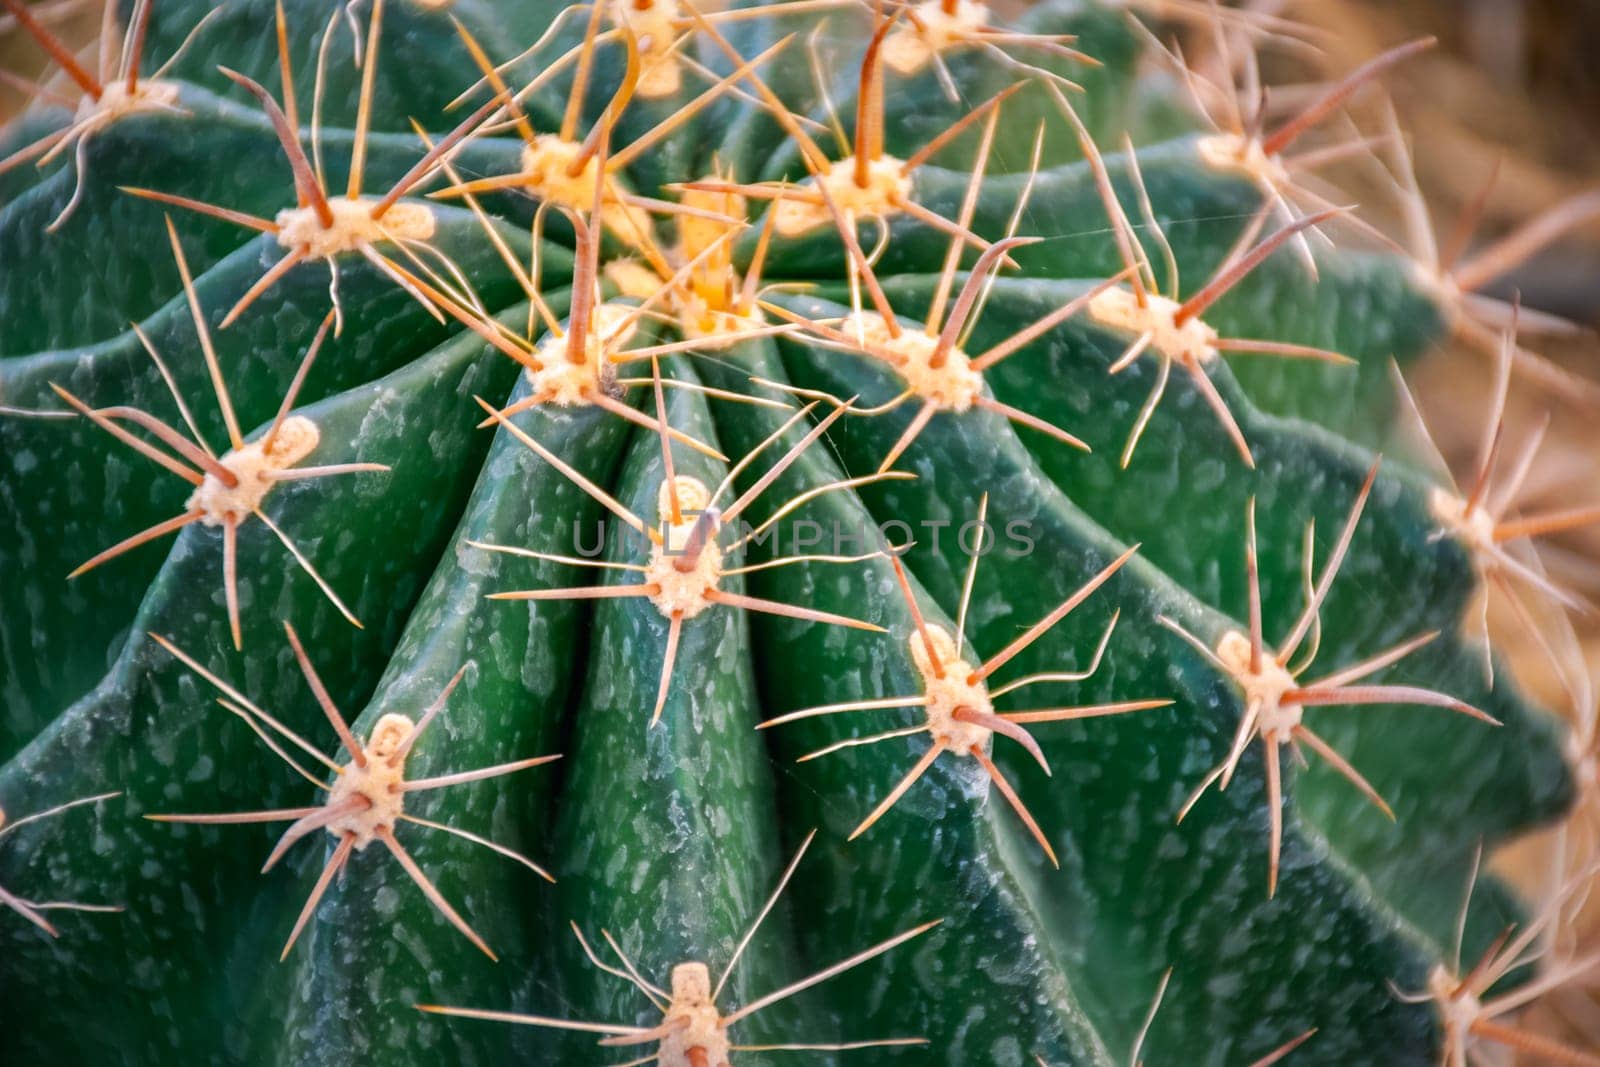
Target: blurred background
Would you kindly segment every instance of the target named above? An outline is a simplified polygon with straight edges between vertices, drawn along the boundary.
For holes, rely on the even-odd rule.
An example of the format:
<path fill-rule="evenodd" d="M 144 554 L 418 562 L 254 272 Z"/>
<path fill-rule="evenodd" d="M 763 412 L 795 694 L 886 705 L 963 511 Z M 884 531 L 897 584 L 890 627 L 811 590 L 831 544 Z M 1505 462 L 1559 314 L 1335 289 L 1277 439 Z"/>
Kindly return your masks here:
<path fill-rule="evenodd" d="M 1439 37 L 1439 47 L 1403 64 L 1384 79 L 1409 138 L 1418 179 L 1440 241 L 1448 240 L 1461 222 L 1478 216 L 1472 243 L 1483 245 L 1563 201 L 1600 189 L 1600 6 L 1586 0 L 1304 0 L 1263 6 L 1329 31 L 1316 44 L 1327 51 L 1330 71 L 1346 71 L 1394 44 L 1426 33 Z M 1568 335 L 1528 337 L 1525 343 L 1587 383 L 1600 384 L 1600 206 L 1599 202 L 1569 232 L 1490 289 L 1496 295 L 1563 317 L 1578 327 Z M 1600 390 L 1541 388 L 1513 379 L 1506 437 L 1518 438 L 1548 414 L 1551 421 L 1546 443 L 1530 481 L 1530 506 L 1571 507 L 1600 500 Z M 1437 442 L 1457 475 L 1472 466 L 1493 385 L 1492 363 L 1481 352 L 1455 344 L 1436 351 L 1412 372 L 1412 385 Z M 1496 646 L 1511 660 L 1518 679 L 1553 709 L 1589 715 L 1594 709 L 1573 709 L 1560 679 L 1517 619 L 1492 618 Z M 1600 599 L 1600 526 L 1553 538 L 1552 569 L 1590 600 Z M 1592 677 L 1600 677 L 1600 616 L 1590 612 L 1573 617 Z"/>
<path fill-rule="evenodd" d="M 1296 88 L 1335 78 L 1395 44 L 1423 35 L 1437 36 L 1438 47 L 1406 61 L 1382 79 L 1409 139 L 1419 187 L 1440 244 L 1463 238 L 1480 247 L 1566 199 L 1592 194 L 1570 229 L 1489 292 L 1568 319 L 1576 328 L 1553 336 L 1524 337 L 1525 344 L 1572 374 L 1571 380 L 1553 387 L 1514 378 L 1506 423 L 1507 440 L 1520 440 L 1547 416 L 1550 420 L 1546 443 L 1528 481 L 1526 505 L 1540 511 L 1600 502 L 1600 95 L 1600 0 L 1240 0 L 1236 6 L 1305 23 L 1308 48 L 1262 49 L 1263 72 L 1279 98 L 1290 101 Z M 1480 350 L 1454 344 L 1439 349 L 1410 372 L 1411 384 L 1444 457 L 1459 478 L 1472 467 L 1494 382 L 1493 360 Z M 1570 619 L 1583 662 L 1570 654 L 1564 671 L 1556 670 L 1525 622 L 1500 606 L 1490 614 L 1494 645 L 1525 689 L 1582 728 L 1597 714 L 1591 698 L 1573 699 L 1581 675 L 1600 680 L 1600 614 L 1590 611 Z M 1128 5 L 1160 28 L 1162 39 L 1178 38 L 1192 67 L 1217 62 L 1216 37 L 1205 24 L 1206 0 L 1098 0 Z M 1566 588 L 1600 603 L 1600 524 L 1550 538 L 1547 565 Z M 1538 1027 L 1587 1049 L 1600 1049 L 1600 992 L 1592 978 L 1588 990 L 1574 989 L 1537 1007 Z M 27 105 L 26 81 L 44 70 L 44 54 L 6 17 L 0 15 L 0 123 Z M 1403 233 L 1394 186 L 1378 180 L 1370 164 L 1333 175 L 1384 233 Z M 1557 836 L 1551 831 L 1496 855 L 1496 866 L 1535 894 L 1548 883 Z M 39 18 L 70 42 L 88 42 L 100 22 L 99 0 L 40 0 L 32 5 Z M 1600 902 L 1593 902 L 1570 933 L 1585 951 L 1600 950 Z M 1366 92 L 1351 104 L 1357 124 L 1371 133 L 1384 93 Z M 1591 826 L 1600 826 L 1600 806 L 1586 815 Z M 1600 805 L 1600 788 L 1592 788 L 1586 803 Z M 1547 617 L 1541 624 L 1559 631 L 1562 621 Z"/>
<path fill-rule="evenodd" d="M 1399 41 L 1421 34 L 1437 35 L 1441 47 L 1401 66 L 1387 82 L 1411 141 L 1418 179 L 1441 239 L 1471 212 L 1496 166 L 1499 174 L 1483 203 L 1476 241 L 1488 241 L 1564 200 L 1600 189 L 1600 3 L 1590 0 L 1304 0 L 1285 5 L 1286 13 L 1328 29 L 1333 70 L 1346 70 Z M 1495 294 L 1509 298 L 1518 291 L 1528 307 L 1556 313 L 1583 328 L 1570 336 L 1529 338 L 1529 345 L 1589 383 L 1600 380 L 1600 213 L 1593 210 L 1588 219 L 1509 276 Z M 1569 508 L 1600 500 L 1600 394 L 1535 388 L 1513 379 L 1506 436 L 1515 441 L 1549 416 L 1547 443 L 1530 478 L 1529 507 Z M 1456 346 L 1435 352 L 1412 372 L 1411 383 L 1442 452 L 1457 475 L 1472 468 L 1493 384 L 1492 364 L 1482 354 Z M 1525 688 L 1580 729 L 1594 721 L 1595 706 L 1578 706 L 1528 628 L 1502 606 L 1489 619 L 1496 646 Z M 1533 1024 L 1591 1051 L 1600 1050 L 1600 983 L 1591 975 L 1588 986 L 1535 1006 Z M 1600 525 L 1551 538 L 1548 563 L 1564 584 L 1592 602 L 1600 602 Z M 1564 843 L 1551 831 L 1503 851 L 1495 865 L 1534 893 L 1548 884 L 1553 852 Z M 1600 614 L 1590 611 L 1571 618 L 1584 661 L 1571 668 L 1600 679 Z M 1570 932 L 1581 953 L 1600 950 L 1600 906 L 1592 899 Z M 1586 804 L 1600 804 L 1591 787 Z M 1591 828 L 1600 811 L 1585 814 Z"/>

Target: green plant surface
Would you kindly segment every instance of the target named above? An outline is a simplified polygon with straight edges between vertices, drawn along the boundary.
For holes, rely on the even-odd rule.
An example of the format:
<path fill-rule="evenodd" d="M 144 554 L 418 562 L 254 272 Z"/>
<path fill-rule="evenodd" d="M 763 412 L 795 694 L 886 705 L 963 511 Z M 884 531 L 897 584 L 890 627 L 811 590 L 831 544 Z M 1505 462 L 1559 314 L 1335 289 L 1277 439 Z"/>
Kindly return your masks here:
<path fill-rule="evenodd" d="M 1455 867 L 1483 836 L 1492 839 L 1505 831 L 1493 829 L 1513 788 L 1534 820 L 1551 819 L 1571 802 L 1547 718 L 1521 701 L 1503 682 L 1492 693 L 1484 690 L 1479 655 L 1434 644 L 1430 666 L 1507 725 L 1492 732 L 1466 718 L 1416 709 L 1389 727 L 1381 743 L 1359 725 L 1339 722 L 1362 712 L 1329 709 L 1316 728 L 1334 737 L 1394 807 L 1413 811 L 1392 824 L 1376 812 L 1356 811 L 1327 795 L 1350 787 L 1335 775 L 1313 771 L 1301 785 L 1323 817 L 1335 854 L 1358 868 L 1373 868 L 1377 883 L 1386 865 Z M 1003 466 L 987 455 L 970 461 L 979 472 L 963 474 L 953 432 L 906 461 L 918 480 L 864 490 L 876 513 L 916 524 L 976 511 L 976 501 L 924 503 L 911 487 L 948 480 L 964 486 L 1005 484 L 1001 472 L 1019 469 L 1072 499 L 1085 501 L 1108 527 L 1140 531 L 1140 557 L 1183 577 L 1185 594 L 1217 609 L 1244 609 L 1243 560 L 1245 497 L 1256 497 L 1260 543 L 1298 544 L 1307 520 L 1316 520 L 1324 556 L 1364 473 L 1348 445 L 1335 450 L 1320 432 L 1292 425 L 1280 439 L 1283 459 L 1259 463 L 1256 473 L 1213 482 L 1172 465 L 1173 457 L 1206 454 L 1193 446 L 1158 450 L 1174 489 L 1164 497 L 1167 520 L 1143 512 L 1145 502 L 1097 490 L 1093 482 L 1062 481 L 1015 440 Z M 1439 603 L 1429 580 L 1462 588 L 1464 563 L 1454 545 L 1404 535 L 1422 526 L 1415 513 L 1385 522 L 1386 512 L 1405 512 L 1404 484 L 1381 485 L 1345 566 L 1356 574 L 1364 556 L 1378 573 L 1354 594 L 1350 577 L 1334 584 L 1325 610 L 1322 654 L 1330 663 L 1357 662 L 1439 622 L 1428 612 L 1459 613 L 1461 604 Z M 786 360 L 797 383 L 875 400 L 885 388 L 881 371 L 800 349 Z M 1292 551 L 1261 559 L 1263 613 L 1267 619 L 1287 619 L 1298 612 L 1302 595 L 1301 559 Z M 1439 943 L 1449 943 L 1454 914 L 1447 897 L 1409 898 L 1393 907 Z M 899 425 L 855 436 L 851 422 L 835 438 L 848 465 L 856 465 L 895 438 Z M 1204 507 L 1210 521 L 1188 521 L 1183 545 L 1172 544 L 1170 517 L 1175 506 L 1196 514 Z M 1113 380 L 1065 373 L 1056 365 L 1028 375 L 1036 396 L 1040 382 Z M 947 544 L 946 585 L 952 600 L 958 595 L 963 552 Z M 1463 776 L 1494 775 L 1493 803 L 1483 799 L 1488 786 L 1462 788 Z M 1212 433 L 1212 414 L 1203 408 L 1190 416 L 1201 433 Z M 1211 621 L 1198 631 L 1210 637 L 1235 624 Z M 1425 768 L 1408 756 L 1418 750 L 1438 754 Z M 1300 492 L 1308 484 L 1326 484 L 1323 500 Z M 1222 486 L 1235 480 L 1245 482 L 1235 502 Z M 1104 417 L 1116 402 L 1101 397 L 1095 409 Z M 1267 439 L 1256 437 L 1262 459 L 1272 456 Z M 1439 813 L 1452 802 L 1464 805 L 1458 816 Z M 1476 828 L 1462 837 L 1446 828 L 1465 824 Z M 1047 349 L 1064 355 L 1071 347 L 1052 342 Z M 1213 458 L 1227 446 L 1219 440 L 1208 449 Z M 1478 934 L 1486 940 L 1500 931 L 1486 926 Z M 1284 515 L 1293 500 L 1305 513 Z M 1414 554 L 1404 566 L 1393 567 L 1406 551 Z M 1046 446 L 1037 454 L 1054 458 L 1058 450 Z M 1460 881 L 1442 891 L 1459 896 Z M 1442 570 L 1456 574 L 1453 581 L 1435 576 Z M 1079 456 L 1079 473 L 1093 464 Z M 1089 456 L 1114 454 L 1114 445 Z M 1106 662 L 1117 662 L 1114 644 Z M 1218 504 L 1200 504 L 1202 494 Z"/>
<path fill-rule="evenodd" d="M 91 689 L 104 673 L 163 557 L 154 549 L 132 553 L 62 589 L 62 577 L 112 542 L 181 512 L 188 487 L 91 427 L 9 418 L 0 425 L 10 469 L 0 499 L 19 536 L 5 541 L 0 557 L 19 580 L 11 586 L 3 625 L 8 716 L 0 736 L 0 752 L 12 754 L 62 707 Z M 344 335 L 332 339 L 313 367 L 300 396 L 308 401 L 360 385 L 413 363 L 449 333 L 364 264 L 344 271 L 340 283 L 352 310 Z M 130 333 L 85 349 L 48 352 L 0 363 L 0 385 L 8 405 L 54 405 L 51 382 L 72 390 L 92 404 L 121 402 L 153 411 L 176 423 L 180 417 L 159 372 L 136 336 Z M 290 276 L 270 315 L 251 317 L 215 337 L 221 355 L 261 353 L 262 358 L 240 358 L 229 382 L 242 423 L 270 420 L 305 351 L 300 345 L 278 352 L 278 337 L 314 333 L 327 299 L 327 281 L 308 272 Z M 164 357 L 182 395 L 204 399 L 189 406 L 210 440 L 225 439 L 190 313 L 182 294 L 143 323 L 144 334 Z M 228 307 L 255 281 L 262 245 L 253 241 L 200 277 L 195 290 L 215 332 L 218 308 Z M 23 517 L 39 511 L 61 518 L 48 536 Z M 148 493 L 125 491 L 147 468 L 159 475 Z M 493 289 L 490 261 L 481 259 L 486 289 Z M 509 381 L 511 366 L 484 369 Z M 260 550 L 278 568 L 268 542 Z M 552 262 L 561 262 L 562 251 L 551 248 Z"/>
<path fill-rule="evenodd" d="M 798 127 L 833 161 L 854 143 L 863 53 L 892 32 L 867 5 L 733 5 L 738 17 L 676 24 L 696 62 L 675 94 L 616 101 L 638 47 L 606 7 L 586 50 L 587 8 L 492 1 L 282 7 L 301 135 L 336 203 L 363 153 L 362 190 L 431 214 L 432 234 L 402 246 L 391 234 L 261 279 L 291 253 L 283 240 L 173 201 L 176 197 L 283 224 L 303 200 L 270 120 L 219 64 L 283 94 L 273 3 L 243 0 L 212 16 L 172 70 L 183 114 L 133 114 L 94 132 L 81 156 L 0 175 L 0 528 L 0 765 L 0 807 L 16 814 L 110 791 L 119 798 L 0 838 L 0 884 L 25 899 L 118 903 L 123 915 L 62 915 L 55 939 L 0 907 L 0 1058 L 31 1063 L 628 1063 L 657 1046 L 604 1047 L 561 1021 L 650 1030 L 664 1017 L 611 950 L 664 990 L 679 964 L 736 965 L 717 1000 L 740 1063 L 1124 1064 L 1142 1034 L 1141 1062 L 1249 1065 L 1314 1029 L 1290 1063 L 1434 1064 L 1448 1038 L 1436 1003 L 1401 999 L 1451 960 L 1459 902 L 1477 853 L 1563 817 L 1575 789 L 1555 725 L 1460 632 L 1480 577 L 1468 545 L 1440 533 L 1423 477 L 1386 460 L 1319 615 L 1315 678 L 1436 630 L 1439 637 L 1371 679 L 1444 693 L 1494 717 L 1496 726 L 1450 706 L 1310 707 L 1305 720 L 1384 797 L 1392 822 L 1324 759 L 1285 769 L 1281 873 L 1270 894 L 1267 764 L 1253 739 L 1231 783 L 1179 811 L 1233 744 L 1246 696 L 1170 623 L 1212 647 L 1251 618 L 1245 547 L 1253 529 L 1265 635 L 1278 638 L 1307 604 L 1305 546 L 1325 565 L 1392 423 L 1392 375 L 1440 339 L 1451 313 L 1399 256 L 1318 245 L 1314 279 L 1293 247 L 1279 249 L 1202 316 L 1220 335 L 1329 348 L 1354 366 L 1229 354 L 1202 372 L 1250 445 L 1250 466 L 1181 365 L 1128 463 L 1120 455 L 1158 368 L 1155 352 L 1107 374 L 1132 338 L 1079 312 L 985 370 L 972 407 L 938 412 L 906 443 L 921 398 L 869 415 L 908 387 L 907 372 L 826 332 L 853 311 L 849 244 L 834 225 L 774 238 L 754 197 L 696 247 L 689 216 L 657 209 L 650 248 L 596 216 L 594 199 L 545 205 L 527 186 L 516 115 L 479 112 L 441 170 L 412 172 L 426 151 L 488 100 L 472 50 L 481 47 L 513 90 L 580 53 L 522 104 L 532 130 L 622 153 L 744 60 L 790 42 L 617 173 L 605 196 L 684 200 L 702 177 L 812 189 Z M 958 341 L 962 361 L 1039 322 L 1124 269 L 1092 167 L 1043 79 L 1063 76 L 1141 241 L 1168 240 L 1186 299 L 1224 263 L 1264 201 L 1257 183 L 1209 164 L 1121 5 L 1045 0 L 1014 24 L 1018 34 L 1070 34 L 1101 66 L 1026 44 L 950 53 L 951 98 L 934 68 L 887 76 L 881 111 L 884 153 L 903 160 L 1012 84 L 1019 88 L 912 174 L 912 205 L 957 220 L 984 143 L 966 251 L 946 265 L 949 233 L 901 207 L 852 230 L 907 336 L 997 265 L 983 242 L 1023 235 Z M 353 627 L 258 520 L 238 533 L 241 648 L 229 634 L 220 531 L 200 524 L 66 580 L 91 555 L 184 509 L 191 487 L 67 410 L 52 382 L 99 409 L 124 404 L 221 443 L 226 429 L 167 232 L 174 227 L 246 441 L 266 432 L 332 305 L 340 314 L 293 404 L 321 433 L 311 464 L 372 463 L 389 469 L 283 483 L 264 506 L 363 624 Z M 284 641 L 288 622 L 358 741 L 395 713 L 416 720 L 461 676 L 403 767 L 407 782 L 560 754 L 552 763 L 407 796 L 405 812 L 495 843 L 403 821 L 395 837 L 496 958 L 479 951 L 380 844 L 355 852 L 335 879 L 336 836 L 316 830 L 262 874 L 282 826 L 181 825 L 145 817 L 303 808 L 325 800 L 262 740 L 314 760 L 264 720 L 219 704 L 246 697 L 341 766 L 351 759 Z M 1136 710 L 1027 725 L 1048 773 L 1013 736 L 984 728 L 979 751 L 928 752 L 920 626 L 957 633 L 972 665 L 1008 650 L 987 691 L 1037 672 L 1081 672 L 995 697 L 995 711 L 1132 704 Z M 636 588 L 685 533 L 660 511 L 667 470 L 715 489 L 718 600 L 678 621 Z M 1475 959 L 1526 906 L 1489 877 L 1476 883 L 1463 958 Z M 605 373 L 579 398 L 535 395 L 584 329 Z M 152 59 L 173 54 L 211 4 L 156 0 L 144 44 Z M 761 304 L 693 331 L 689 294 L 734 294 L 760 259 Z M 957 533 L 983 509 L 992 528 L 1026 533 L 977 559 Z M 741 1018 L 738 1009 L 891 941 L 893 946 Z M 639 327 L 622 339 L 569 317 L 596 303 Z M 537 1015 L 541 1025 L 445 1016 L 417 1006 Z M 8 148 L 62 120 L 42 109 L 6 131 Z M 997 403 L 1083 439 L 1087 451 L 1007 416 Z M 791 719 L 797 711 L 892 698 L 908 703 Z M 699 249 L 714 286 L 670 278 Z M 854 533 L 848 548 L 796 543 L 800 531 Z M 903 1045 L 782 1051 L 758 1046 L 892 1041 Z M 285 953 L 318 876 L 334 879 Z M 722 1067 L 674 1051 L 663 1067 Z M 1135 159 L 1158 226 L 1143 221 Z M 501 180 L 468 203 L 460 183 Z M 518 57 L 560 18 L 544 51 Z"/>

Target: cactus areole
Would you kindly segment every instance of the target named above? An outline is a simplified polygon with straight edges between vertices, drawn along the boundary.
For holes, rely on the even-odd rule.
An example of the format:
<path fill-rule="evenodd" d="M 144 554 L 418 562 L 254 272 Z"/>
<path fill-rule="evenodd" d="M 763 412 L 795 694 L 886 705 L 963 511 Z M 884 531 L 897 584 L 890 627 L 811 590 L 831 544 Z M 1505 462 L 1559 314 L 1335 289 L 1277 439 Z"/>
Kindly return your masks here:
<path fill-rule="evenodd" d="M 3 3 L 58 71 L 0 142 L 0 800 L 0 1052 L 5 1063 L 1070 1064 L 1428 1063 L 1518 1031 L 1482 982 L 1452 986 L 1526 910 L 1476 857 L 1567 810 L 1574 790 L 1559 732 L 1503 672 L 1490 683 L 1472 605 L 1484 582 L 1518 579 L 1472 495 L 1376 453 L 1394 409 L 1390 377 L 1462 319 L 1453 297 L 1394 252 L 1363 250 L 1360 225 L 1302 192 L 1293 141 L 1341 148 L 1338 107 L 1416 47 L 1381 57 L 1278 123 L 1193 115 L 1183 80 L 1153 74 L 1133 14 L 1171 7 L 1245 51 L 1273 46 L 1279 23 L 1182 5 L 1046 0 L 1030 8 L 959 2 L 554 0 L 122 0 L 86 52 L 71 51 L 18 0 Z"/>

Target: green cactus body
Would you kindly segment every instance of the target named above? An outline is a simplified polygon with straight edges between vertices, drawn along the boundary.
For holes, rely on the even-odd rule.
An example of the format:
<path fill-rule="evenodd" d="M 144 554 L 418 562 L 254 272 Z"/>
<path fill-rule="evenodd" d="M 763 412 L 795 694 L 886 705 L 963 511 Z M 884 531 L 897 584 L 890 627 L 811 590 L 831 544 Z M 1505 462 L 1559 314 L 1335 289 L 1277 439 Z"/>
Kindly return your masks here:
<path fill-rule="evenodd" d="M 1293 1063 L 1434 1063 L 1447 1037 L 1434 1003 L 1405 1001 L 1451 953 L 1457 907 L 1476 852 L 1562 816 L 1573 790 L 1555 728 L 1458 633 L 1478 576 L 1463 544 L 1436 534 L 1427 480 L 1392 461 L 1361 491 L 1390 419 L 1389 365 L 1427 350 L 1452 314 L 1409 264 L 1389 255 L 1317 251 L 1318 277 L 1282 248 L 1202 315 L 1218 335 L 1333 349 L 1357 366 L 1230 355 L 1203 370 L 1248 444 L 1252 466 L 1181 367 L 1126 464 L 1120 454 L 1161 365 L 1151 353 L 1108 375 L 1133 336 L 1084 312 L 1043 329 L 907 434 L 923 396 L 880 414 L 837 413 L 824 394 L 869 410 L 916 386 L 903 367 L 782 321 L 851 315 L 850 253 L 834 224 L 763 235 L 766 205 L 750 199 L 747 229 L 699 215 L 726 244 L 689 240 L 696 215 L 655 214 L 652 245 L 624 225 L 699 179 L 806 182 L 795 122 L 834 160 L 829 102 L 853 138 L 863 49 L 889 47 L 880 152 L 903 161 L 1003 89 L 986 173 L 973 189 L 969 245 L 943 296 L 940 272 L 964 202 L 989 110 L 910 176 L 909 205 L 858 225 L 888 305 L 914 340 L 935 303 L 948 316 L 991 239 L 1027 236 L 958 341 L 962 362 L 1029 328 L 1123 269 L 1093 171 L 1042 79 L 1079 79 L 1085 126 L 1109 150 L 1175 111 L 1172 84 L 1136 75 L 1143 42 L 1113 5 L 1047 0 L 1014 27 L 1017 34 L 1074 34 L 1101 67 L 1027 44 L 964 45 L 925 63 L 859 4 L 746 5 L 708 25 L 677 4 L 681 56 L 624 31 L 607 4 L 576 111 L 573 62 L 399 191 L 427 234 L 314 256 L 257 286 L 290 253 L 279 213 L 298 204 L 272 123 L 218 64 L 283 95 L 272 3 L 243 0 L 214 15 L 165 74 L 180 110 L 122 117 L 56 158 L 0 177 L 0 601 L 0 805 L 17 814 L 108 792 L 121 796 L 0 836 L 0 884 L 26 902 L 59 898 L 123 905 L 125 914 L 62 917 L 55 939 L 0 907 L 0 1054 L 10 1062 L 484 1063 L 719 1062 L 1122 1064 L 1142 1031 L 1145 1063 L 1249 1064 L 1314 1029 Z M 293 0 L 283 20 L 302 136 L 334 204 L 362 159 L 362 213 L 424 158 L 413 118 L 437 141 L 481 104 L 477 47 L 515 92 L 583 42 L 590 9 L 483 0 L 346 9 Z M 1269 896 L 1268 765 L 1252 739 L 1229 786 L 1179 809 L 1232 746 L 1246 696 L 1208 657 L 1227 632 L 1249 632 L 1248 534 L 1258 545 L 1260 612 L 1268 638 L 1292 627 L 1358 495 L 1366 507 L 1319 614 L 1316 675 L 1358 663 L 1423 632 L 1442 636 L 1369 679 L 1447 694 L 1498 719 L 1495 727 L 1451 707 L 1309 708 L 1305 719 L 1394 809 L 1389 821 L 1324 759 L 1285 772 L 1281 874 Z M 221 443 L 227 428 L 167 234 L 171 217 L 245 442 L 266 432 L 335 298 L 341 313 L 293 401 L 319 434 L 308 464 L 387 467 L 275 484 L 262 507 L 361 624 L 359 629 L 260 520 L 237 532 L 239 645 L 230 634 L 222 530 L 200 522 L 67 582 L 67 573 L 111 544 L 184 511 L 193 488 L 69 411 L 52 383 L 94 409 L 131 406 Z M 405 795 L 405 815 L 491 840 L 514 857 L 424 823 L 398 822 L 393 836 L 462 920 L 453 925 L 389 852 L 315 829 L 263 875 L 279 827 L 162 825 L 143 816 L 319 808 L 328 798 L 263 744 L 267 738 L 323 778 L 351 760 L 284 643 L 290 622 L 359 747 L 453 691 L 403 762 L 407 782 L 556 755 L 551 765 Z M 1251 178 L 1208 163 L 1199 133 L 1137 146 L 1138 171 L 1188 297 L 1224 262 L 1264 200 Z M 620 169 L 595 227 L 589 199 L 540 211 L 515 121 L 618 156 L 744 60 L 782 48 Z M 600 355 L 559 401 L 524 366 L 570 348 L 593 253 L 611 303 L 587 327 Z M 151 62 L 176 53 L 210 5 L 158 0 L 143 45 Z M 1522 908 L 1500 884 L 1479 881 L 1464 953 L 1474 959 Z M 664 518 L 666 457 L 680 484 L 716 490 L 725 528 Z M 660 294 L 694 251 L 706 253 L 702 336 Z M 660 582 L 693 531 L 712 582 L 670 611 Z M 669 997 L 701 972 L 714 983 L 739 954 L 713 1005 L 711 1046 Z M 423 1004 L 596 1024 L 600 1032 L 439 1016 Z M 277 959 L 329 857 L 345 861 L 282 963 Z M 1129 156 L 1107 151 L 1109 179 L 1130 219 L 1141 213 Z M 40 111 L 12 126 L 7 147 L 67 126 L 62 112 Z M 739 1010 L 846 959 L 890 947 L 745 1016 Z M 935 678 L 990 718 L 936 719 Z M 973 543 L 959 533 L 982 509 L 997 538 L 969 579 Z M 972 674 L 929 668 L 934 629 Z M 174 197 L 278 223 L 261 234 Z M 218 697 L 272 713 L 321 756 Z M 732 299 L 757 258 L 765 305 Z M 1062 617 L 1013 647 L 1088 583 L 1104 580 Z M 645 299 L 629 338 L 602 333 Z M 877 536 L 910 548 L 900 577 Z M 1043 672 L 1071 675 L 1008 692 L 1005 683 Z M 800 120 L 773 118 L 765 86 Z M 517 57 L 559 19 L 545 50 Z"/>

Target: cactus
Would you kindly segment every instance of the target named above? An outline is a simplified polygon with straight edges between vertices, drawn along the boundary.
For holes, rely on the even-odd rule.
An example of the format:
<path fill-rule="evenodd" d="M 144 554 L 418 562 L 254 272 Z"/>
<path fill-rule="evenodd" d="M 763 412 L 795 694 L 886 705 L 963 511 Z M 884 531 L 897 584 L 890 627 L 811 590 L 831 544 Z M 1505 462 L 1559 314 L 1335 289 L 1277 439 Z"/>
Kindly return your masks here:
<path fill-rule="evenodd" d="M 1189 118 L 1182 82 L 1146 73 L 1147 33 L 1113 2 L 1046 0 L 1011 22 L 980 1 L 600 4 L 143 0 L 111 8 L 95 52 L 76 58 L 14 0 L 4 3 L 68 74 L 0 147 L 0 575 L 0 805 L 61 816 L 0 827 L 0 1050 L 18 1062 L 533 1063 L 1431 1063 L 1487 1041 L 1536 1042 L 1488 989 L 1541 991 L 1521 952 L 1547 924 L 1478 867 L 1481 852 L 1564 815 L 1575 793 L 1558 730 L 1503 671 L 1491 679 L 1471 604 L 1481 582 L 1548 584 L 1516 560 L 1538 522 L 1487 540 L 1466 518 L 1481 501 L 1374 449 L 1397 414 L 1389 376 L 1454 328 L 1492 335 L 1463 297 L 1510 261 L 1494 248 L 1457 272 L 1328 241 L 1360 227 L 1304 190 L 1288 148 L 1419 43 L 1380 57 L 1282 124 Z M 1208 20 L 1246 50 L 1282 30 L 1247 13 L 1151 4 Z M 123 911 L 48 918 L 39 902 L 60 898 Z"/>

